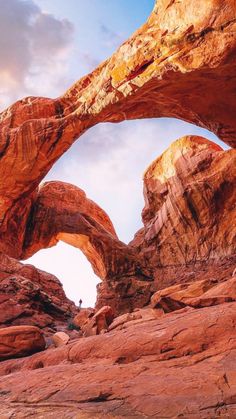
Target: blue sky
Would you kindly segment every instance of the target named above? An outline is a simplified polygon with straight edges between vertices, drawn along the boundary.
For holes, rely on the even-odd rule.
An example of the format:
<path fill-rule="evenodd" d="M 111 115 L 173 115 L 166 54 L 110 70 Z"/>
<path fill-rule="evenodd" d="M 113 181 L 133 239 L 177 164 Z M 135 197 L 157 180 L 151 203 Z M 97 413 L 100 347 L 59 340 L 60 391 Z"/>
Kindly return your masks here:
<path fill-rule="evenodd" d="M 0 20 L 0 105 L 2 109 L 19 98 L 29 95 L 39 95 L 53 97 L 59 95 L 85 73 L 92 71 L 99 62 L 105 59 L 145 21 L 152 9 L 155 0 L 6 0 L 0 0 L 1 9 Z M 94 127 L 84 134 L 56 164 L 47 176 L 45 180 L 60 180 L 72 183 L 84 189 L 88 196 L 100 205 L 109 215 L 121 240 L 129 242 L 135 233 L 141 226 L 141 211 L 143 207 L 142 184 L 142 175 L 147 166 L 175 140 L 184 135 L 193 134 L 202 135 L 213 140 L 217 140 L 213 134 L 184 122 L 166 118 L 149 120 L 127 121 L 120 124 L 104 124 Z M 85 305 L 93 305 L 96 297 L 96 284 L 98 280 L 87 261 L 80 251 L 60 242 L 56 247 L 41 251 L 28 261 L 41 269 L 55 274 L 63 282 L 67 295 L 77 302 L 81 297 Z"/>
<path fill-rule="evenodd" d="M 154 0 L 71 0 L 34 0 L 42 9 L 61 19 L 68 18 L 74 25 L 74 40 L 73 49 L 70 60 L 69 82 L 72 82 L 88 72 L 94 70 L 94 64 L 96 65 L 110 56 L 120 44 L 126 40 L 138 27 L 144 23 L 150 14 L 153 8 Z"/>

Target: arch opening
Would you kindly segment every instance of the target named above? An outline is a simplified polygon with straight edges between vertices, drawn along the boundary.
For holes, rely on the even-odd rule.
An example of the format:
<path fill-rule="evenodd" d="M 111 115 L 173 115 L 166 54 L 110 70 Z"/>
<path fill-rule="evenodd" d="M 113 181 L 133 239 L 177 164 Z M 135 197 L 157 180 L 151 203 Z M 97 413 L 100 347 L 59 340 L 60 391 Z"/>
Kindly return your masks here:
<path fill-rule="evenodd" d="M 91 265 L 87 259 L 79 249 L 62 242 L 58 242 L 58 244 L 51 248 L 41 250 L 30 258 L 23 262 L 27 264 L 32 264 L 38 268 L 53 274 L 59 279 L 62 284 L 67 297 L 71 300 L 75 302 L 76 305 L 79 305 L 79 300 L 82 299 L 82 307 L 94 307 L 96 301 L 97 293 L 96 287 L 101 281 L 99 277 L 94 272 Z"/>
<path fill-rule="evenodd" d="M 56 163 L 44 180 L 49 181 L 57 179 L 71 183 L 85 190 L 86 194 L 102 207 L 110 216 L 120 239 L 125 243 L 129 242 L 142 225 L 141 214 L 144 204 L 142 189 L 142 174 L 148 165 L 162 153 L 176 139 L 187 134 L 196 135 L 201 135 L 220 144 L 224 148 L 228 147 L 209 131 L 179 120 L 170 118 L 157 119 L 128 121 L 117 124 L 105 123 L 92 128 Z M 68 296 L 78 303 L 80 294 L 84 294 L 82 300 L 89 305 L 94 305 L 96 298 L 96 286 L 99 280 L 85 258 L 78 249 L 83 250 L 82 241 L 79 246 L 75 234 L 60 233 L 57 238 L 73 246 L 69 251 L 66 244 L 60 242 L 57 246 L 40 252 L 27 260 L 39 267 L 56 275 L 62 282 Z M 48 263 L 50 259 L 56 261 L 59 256 L 60 264 Z M 73 294 L 73 288 L 78 289 L 78 296 Z M 68 255 L 69 264 L 64 256 L 63 252 Z M 100 279 L 101 277 L 103 268 L 100 264 Z M 94 263 L 101 263 L 98 258 Z M 83 272 L 80 280 L 79 271 Z M 82 288 L 80 291 L 80 283 L 82 281 Z M 72 276 L 77 279 L 71 281 Z M 69 267 L 68 273 L 65 267 Z"/>

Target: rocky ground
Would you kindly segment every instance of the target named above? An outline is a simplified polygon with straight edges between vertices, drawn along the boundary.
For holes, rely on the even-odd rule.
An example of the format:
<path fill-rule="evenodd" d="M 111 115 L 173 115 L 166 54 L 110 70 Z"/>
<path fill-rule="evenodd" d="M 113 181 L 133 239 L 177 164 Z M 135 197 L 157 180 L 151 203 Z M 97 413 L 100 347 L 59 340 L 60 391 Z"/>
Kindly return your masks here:
<path fill-rule="evenodd" d="M 51 348 L 26 358 L 2 362 L 0 366 L 0 393 L 2 410 L 1 417 L 12 418 L 38 417 L 93 418 L 115 417 L 142 418 L 148 417 L 167 418 L 181 417 L 186 418 L 233 418 L 236 414 L 235 402 L 236 398 L 236 366 L 235 362 L 236 350 L 236 276 L 218 285 L 210 284 L 208 280 L 196 282 L 179 291 L 169 289 L 160 295 L 153 297 L 152 306 L 115 318 L 104 334 L 78 338 L 58 348 Z M 183 305 L 178 306 L 180 300 Z"/>

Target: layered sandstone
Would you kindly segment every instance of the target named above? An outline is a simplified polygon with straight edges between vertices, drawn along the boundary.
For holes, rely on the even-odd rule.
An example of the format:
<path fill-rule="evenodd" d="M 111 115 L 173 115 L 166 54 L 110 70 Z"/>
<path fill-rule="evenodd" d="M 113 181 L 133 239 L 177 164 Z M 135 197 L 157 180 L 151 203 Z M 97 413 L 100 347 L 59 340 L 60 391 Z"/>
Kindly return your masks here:
<path fill-rule="evenodd" d="M 236 38 L 236 0 L 226 0 L 223 8 L 221 0 L 193 2 L 189 0 L 181 2 L 163 0 L 157 2 L 149 19 L 112 57 L 100 65 L 94 72 L 80 80 L 58 99 L 29 97 L 18 102 L 0 114 L 0 178 L 0 250 L 18 259 L 26 258 L 41 248 L 51 246 L 59 240 L 63 240 L 81 249 L 91 262 L 95 271 L 105 282 L 100 287 L 99 307 L 118 294 L 123 298 L 128 294 L 131 300 L 116 307 L 116 311 L 134 307 L 133 299 L 141 297 L 137 304 L 146 304 L 153 290 L 151 285 L 145 283 L 153 279 L 153 267 L 193 262 L 211 257 L 232 256 L 235 247 L 234 234 L 227 224 L 228 217 L 234 215 L 230 206 L 234 197 L 232 193 L 234 179 L 233 152 L 221 153 L 213 145 L 191 159 L 190 168 L 184 164 L 184 158 L 189 158 L 195 147 L 189 146 L 189 154 L 171 162 L 172 168 L 183 171 L 183 176 L 177 173 L 176 186 L 174 176 L 170 181 L 177 195 L 175 200 L 163 179 L 163 190 L 149 171 L 145 178 L 147 208 L 144 215 L 144 230 L 132 246 L 127 247 L 117 239 L 111 223 L 102 210 L 85 198 L 82 192 L 69 185 L 47 184 L 38 190 L 38 185 L 53 164 L 86 129 L 100 122 L 116 122 L 128 119 L 166 116 L 181 118 L 212 130 L 228 144 L 234 145 L 235 117 L 234 83 Z M 156 191 L 154 201 L 160 200 L 161 214 L 152 216 L 150 212 L 159 210 L 159 203 L 149 204 L 154 180 Z M 199 185 L 200 191 L 188 181 L 188 170 Z M 215 179 L 210 179 L 202 186 L 203 179 L 209 168 Z M 226 175 L 226 182 L 215 171 L 220 170 Z M 213 238 L 209 237 L 208 226 L 213 232 Z M 202 193 L 206 204 L 199 201 Z M 208 203 L 216 207 L 209 211 Z M 181 188 L 185 198 L 180 198 Z M 218 233 L 218 221 L 221 226 Z M 221 203 L 222 198 L 226 208 Z"/>
<path fill-rule="evenodd" d="M 61 240 L 82 250 L 90 262 L 95 272 L 104 282 L 99 285 L 97 307 L 111 305 L 116 313 L 131 311 L 136 307 L 142 307 L 150 302 L 151 293 L 169 284 L 165 281 L 170 280 L 170 269 L 175 269 L 174 282 L 178 271 L 184 266 L 184 282 L 188 280 L 186 276 L 187 268 L 196 272 L 196 264 L 204 265 L 209 264 L 212 259 L 217 264 L 226 258 L 233 259 L 236 252 L 236 231 L 232 221 L 235 217 L 236 154 L 233 149 L 224 151 L 217 145 L 201 137 L 189 136 L 178 140 L 161 156 L 156 159 L 146 171 L 144 177 L 144 185 L 145 207 L 143 211 L 144 228 L 139 231 L 129 246 L 119 241 L 111 221 L 106 213 L 92 201 L 88 199 L 82 190 L 72 185 L 57 181 L 45 183 L 31 194 L 31 198 L 23 208 L 26 215 L 19 220 L 19 207 L 16 206 L 7 230 L 0 240 L 1 250 L 17 258 L 26 258 L 43 248 L 51 247 Z"/>
<path fill-rule="evenodd" d="M 222 8 L 222 0 L 200 1 L 198 3 L 187 0 L 180 2 L 163 0 L 158 1 L 148 21 L 109 59 L 100 65 L 94 72 L 80 80 L 61 97 L 53 100 L 45 98 L 29 97 L 18 102 L 0 114 L 0 156 L 1 160 L 0 173 L 1 182 L 0 191 L 0 211 L 1 233 L 7 231 L 14 205 L 23 207 L 30 198 L 30 194 L 37 186 L 55 162 L 86 129 L 100 122 L 115 122 L 129 119 L 166 116 L 180 118 L 208 128 L 230 145 L 234 145 L 235 129 L 235 107 L 234 86 L 236 38 L 236 0 L 226 0 Z"/>
<path fill-rule="evenodd" d="M 0 254 L 0 328 L 11 325 L 28 325 L 37 326 L 46 330 L 44 331 L 56 330 L 57 326 L 68 321 L 72 317 L 76 314 L 77 310 L 74 303 L 67 298 L 63 290 L 62 285 L 56 277 L 40 270 L 31 265 L 25 265 L 1 253 Z"/>
<path fill-rule="evenodd" d="M 217 259 L 236 254 L 236 230 L 233 221 L 236 217 L 236 152 L 232 149 L 224 151 L 216 144 L 201 137 L 190 136 L 179 139 L 175 142 L 159 157 L 149 166 L 144 175 L 144 187 L 145 207 L 142 214 L 144 228 L 137 233 L 135 238 L 131 243 L 149 262 L 152 268 L 171 265 L 186 265 L 198 261 L 211 259 Z"/>
<path fill-rule="evenodd" d="M 132 417 L 139 419 L 150 417 L 165 418 L 184 417 L 202 418 L 234 417 L 236 412 L 235 407 L 236 388 L 235 383 L 235 366 L 236 344 L 234 329 L 236 310 L 236 303 L 232 302 L 199 309 L 187 308 L 167 314 L 147 313 L 143 310 L 122 322 L 104 335 L 83 338 L 56 349 L 51 349 L 24 359 L 4 361 L 0 366 L 0 391 L 2 415 L 13 414 L 20 418 L 32 415 L 37 418 L 44 416 L 51 418 L 60 417 L 69 418 L 78 415 L 88 418 L 111 418 Z"/>
<path fill-rule="evenodd" d="M 42 333 L 40 329 L 34 326 L 14 326 L 10 327 L 4 328 L 0 330 L 0 361 L 11 358 L 23 357 L 45 349 L 46 343 Z"/>

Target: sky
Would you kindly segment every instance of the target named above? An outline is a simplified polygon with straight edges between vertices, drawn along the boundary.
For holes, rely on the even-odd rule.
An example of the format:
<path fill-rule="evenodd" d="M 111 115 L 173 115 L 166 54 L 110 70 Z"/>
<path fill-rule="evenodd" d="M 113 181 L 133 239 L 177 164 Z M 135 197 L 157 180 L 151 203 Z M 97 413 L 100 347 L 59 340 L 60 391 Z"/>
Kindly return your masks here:
<path fill-rule="evenodd" d="M 155 0 L 0 0 L 1 11 L 0 16 L 0 104 L 1 110 L 18 99 L 29 95 L 55 97 L 61 95 L 68 87 L 85 74 L 93 70 L 99 63 L 107 58 L 148 18 Z M 132 239 L 136 231 L 142 226 L 141 211 L 144 205 L 142 190 L 142 175 L 150 163 L 156 158 L 175 140 L 185 135 L 202 135 L 224 146 L 212 133 L 181 121 L 164 118 L 148 120 L 128 121 L 118 124 L 101 124 L 88 130 L 54 166 L 44 180 L 58 180 L 71 183 L 84 189 L 88 197 L 92 199 L 108 213 L 121 240 L 127 243 Z M 67 296 L 76 302 L 81 298 L 84 306 L 93 306 L 96 298 L 96 285 L 99 281 L 85 257 L 79 250 L 63 243 L 52 248 L 40 251 L 26 262 L 57 276 L 63 284 Z"/>

